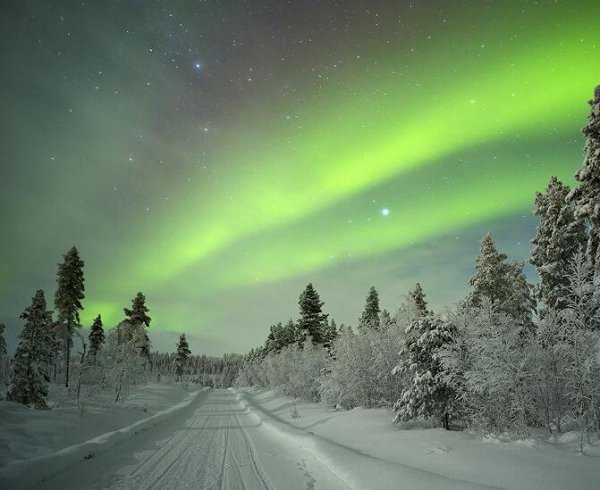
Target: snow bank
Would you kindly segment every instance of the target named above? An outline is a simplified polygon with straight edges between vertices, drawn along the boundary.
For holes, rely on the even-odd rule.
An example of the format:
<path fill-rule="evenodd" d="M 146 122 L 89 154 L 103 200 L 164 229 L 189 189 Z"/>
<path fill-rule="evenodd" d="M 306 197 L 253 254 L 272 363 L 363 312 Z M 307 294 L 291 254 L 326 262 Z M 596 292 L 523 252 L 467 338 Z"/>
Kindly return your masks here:
<path fill-rule="evenodd" d="M 327 423 L 329 415 L 317 420 L 303 429 L 299 426 L 291 423 L 292 418 L 286 419 L 284 410 L 289 410 L 291 401 L 267 392 L 266 397 L 259 398 L 244 390 L 237 391 L 241 404 L 256 417 L 258 423 L 271 432 L 273 437 L 293 445 L 299 449 L 310 452 L 327 465 L 330 470 L 350 487 L 359 490 L 371 488 L 397 490 L 399 483 L 414 490 L 450 489 L 475 489 L 494 488 L 483 484 L 476 484 L 465 479 L 456 479 L 377 457 L 357 449 L 357 445 L 346 445 L 329 438 L 322 437 L 315 430 L 318 424 Z M 353 426 L 345 425 L 343 429 L 347 434 L 355 430 Z M 378 434 L 373 434 L 370 438 L 376 440 Z M 388 429 L 391 430 L 390 423 L 388 416 Z M 308 405 L 303 402 L 299 402 L 300 405 Z M 326 411 L 321 408 L 321 414 Z"/>
<path fill-rule="evenodd" d="M 44 480 L 53 475 L 109 449 L 121 442 L 130 439 L 140 432 L 147 430 L 184 411 L 209 388 L 204 388 L 187 394 L 183 400 L 122 428 L 105 433 L 79 443 L 68 446 L 51 453 L 10 462 L 0 469 L 0 488 L 9 488 L 16 490 L 29 487 Z M 153 408 L 167 406 L 169 401 L 163 396 L 156 396 L 156 391 L 164 388 L 159 385 L 150 385 L 136 393 L 127 401 L 130 408 L 141 402 L 145 408 L 149 406 Z M 13 408 L 16 404 L 9 402 L 1 402 Z M 56 431 L 56 427 L 50 428 L 46 427 L 45 430 Z M 106 412 L 103 417 L 111 417 Z M 27 411 L 27 407 L 18 407 Z M 6 422 L 11 423 L 10 417 Z M 38 412 L 47 414 L 51 412 Z M 4 446 L 6 441 L 1 441 Z M 36 412 L 28 411 L 32 414 Z"/>
<path fill-rule="evenodd" d="M 241 390 L 237 392 L 242 401 L 274 436 L 292 441 L 318 454 L 354 488 L 373 488 L 373 482 L 377 482 L 377 489 L 398 488 L 398 482 L 410 481 L 409 488 L 460 488 L 491 487 L 520 490 L 541 489 L 547 490 L 582 489 L 597 489 L 600 476 L 598 457 L 580 456 L 573 438 L 566 436 L 553 443 L 540 438 L 517 441 L 494 439 L 493 444 L 474 434 L 430 428 L 423 422 L 412 422 L 395 426 L 391 424 L 393 413 L 383 409 L 356 409 L 348 411 L 335 411 L 313 403 L 293 400 L 270 391 Z M 299 414 L 296 419 L 292 415 L 294 403 Z"/>

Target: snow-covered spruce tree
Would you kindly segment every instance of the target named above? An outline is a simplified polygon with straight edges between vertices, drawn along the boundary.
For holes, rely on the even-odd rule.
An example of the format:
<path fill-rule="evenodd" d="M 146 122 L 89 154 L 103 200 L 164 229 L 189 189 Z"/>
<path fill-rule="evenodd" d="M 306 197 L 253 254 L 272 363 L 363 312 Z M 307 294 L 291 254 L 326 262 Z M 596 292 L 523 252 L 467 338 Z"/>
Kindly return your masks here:
<path fill-rule="evenodd" d="M 415 288 L 409 292 L 409 296 L 411 305 L 415 308 L 415 312 L 418 317 L 423 317 L 427 316 L 431 314 L 427 307 L 427 303 L 425 299 L 426 295 L 424 293 L 420 283 L 416 283 Z"/>
<path fill-rule="evenodd" d="M 469 297 L 469 302 L 474 306 L 480 306 L 486 297 L 493 304 L 502 304 L 510 293 L 507 278 L 508 271 L 507 256 L 503 253 L 498 252 L 491 236 L 488 232 L 482 239 L 481 244 L 480 254 L 476 261 L 475 267 L 477 272 L 470 280 L 472 291 Z"/>
<path fill-rule="evenodd" d="M 300 314 L 300 318 L 298 322 L 299 336 L 299 342 L 302 346 L 309 336 L 314 344 L 325 344 L 324 328 L 327 321 L 328 315 L 322 312 L 323 301 L 321 301 L 319 295 L 310 282 L 301 294 L 299 300 Z"/>
<path fill-rule="evenodd" d="M 534 246 L 530 256 L 530 261 L 537 269 L 540 280 L 536 290 L 536 296 L 548 307 L 564 309 L 564 302 L 558 301 L 565 286 L 568 267 L 573 256 L 581 246 L 585 246 L 586 238 L 585 228 L 583 220 L 575 216 L 575 209 L 572 202 L 566 202 L 570 189 L 553 176 L 550 181 L 544 194 L 538 192 L 536 196 L 534 214 L 540 219 L 536 236 L 531 242 Z"/>
<path fill-rule="evenodd" d="M 65 351 L 65 386 L 68 387 L 69 379 L 70 350 L 72 345 L 72 338 L 75 328 L 81 327 L 80 322 L 79 311 L 83 309 L 81 302 L 84 298 L 84 278 L 83 271 L 84 263 L 80 258 L 76 247 L 72 247 L 64 256 L 63 262 L 58 266 L 57 279 L 57 288 L 54 302 L 58 318 L 56 325 L 59 338 L 63 343 Z"/>
<path fill-rule="evenodd" d="M 520 335 L 532 335 L 536 329 L 533 320 L 533 313 L 536 309 L 536 304 L 531 285 L 527 281 L 524 271 L 524 263 L 514 261 L 508 264 L 507 278 L 509 287 L 509 294 L 501 308 L 510 316 L 516 320 L 520 328 Z"/>
<path fill-rule="evenodd" d="M 439 355 L 442 349 L 452 342 L 456 334 L 456 328 L 450 322 L 428 315 L 415 320 L 407 330 L 404 344 L 400 353 L 401 359 L 400 363 L 394 368 L 393 372 L 403 374 L 408 378 L 409 386 L 404 389 L 400 398 L 393 407 L 396 412 L 394 422 L 405 421 L 418 417 L 433 418 L 442 425 L 445 429 L 449 429 L 451 416 L 453 418 L 457 404 L 457 392 L 447 381 L 447 377 Z"/>
<path fill-rule="evenodd" d="M 528 283 L 523 272 L 523 264 L 518 262 L 509 263 L 505 254 L 498 251 L 489 232 L 483 238 L 481 244 L 481 252 L 476 261 L 476 273 L 470 280 L 472 290 L 466 302 L 475 307 L 481 306 L 487 298 L 498 312 L 504 312 L 518 322 L 521 334 L 529 332 L 533 329 L 532 314 L 536 305 L 531 292 L 531 287 Z"/>
<path fill-rule="evenodd" d="M 180 381 L 182 378 L 186 364 L 191 353 L 185 334 L 183 332 L 180 336 L 178 344 L 176 346 L 177 348 L 175 360 L 175 364 L 176 380 Z"/>
<path fill-rule="evenodd" d="M 99 315 L 94 319 L 89 336 L 89 356 L 93 359 L 95 359 L 99 350 L 101 349 L 103 344 L 105 341 L 105 337 L 101 315 Z"/>
<path fill-rule="evenodd" d="M 366 299 L 366 304 L 359 320 L 358 326 L 359 330 L 372 329 L 378 329 L 380 325 L 380 316 L 379 297 L 374 285 L 370 289 Z"/>
<path fill-rule="evenodd" d="M 49 367 L 52 357 L 52 347 L 51 330 L 53 325 L 51 312 L 47 308 L 44 291 L 39 289 L 32 299 L 32 304 L 24 310 L 20 317 L 25 320 L 24 328 L 19 336 L 19 342 L 12 363 L 7 396 L 7 400 L 14 401 L 40 409 L 46 409 L 47 407 L 45 399 L 48 393 L 47 384 L 49 380 Z"/>
<path fill-rule="evenodd" d="M 150 362 L 150 351 L 151 345 L 146 328 L 150 326 L 151 318 L 147 314 L 149 310 L 145 304 L 146 298 L 142 292 L 138 292 L 136 296 L 132 301 L 132 309 L 124 308 L 124 312 L 126 316 L 125 321 L 127 325 L 124 331 L 127 342 L 136 336 L 136 341 L 139 347 L 141 356 Z"/>
<path fill-rule="evenodd" d="M 329 322 L 325 322 L 324 335 L 324 345 L 327 349 L 331 350 L 333 343 L 338 336 L 338 332 L 337 325 L 333 317 Z"/>
<path fill-rule="evenodd" d="M 575 174 L 575 178 L 580 184 L 569 194 L 568 199 L 575 202 L 576 215 L 587 221 L 591 239 L 594 241 L 594 250 L 599 239 L 600 227 L 600 86 L 597 86 L 594 93 L 594 98 L 590 100 L 591 110 L 588 123 L 582 131 L 586 139 L 583 165 Z"/>

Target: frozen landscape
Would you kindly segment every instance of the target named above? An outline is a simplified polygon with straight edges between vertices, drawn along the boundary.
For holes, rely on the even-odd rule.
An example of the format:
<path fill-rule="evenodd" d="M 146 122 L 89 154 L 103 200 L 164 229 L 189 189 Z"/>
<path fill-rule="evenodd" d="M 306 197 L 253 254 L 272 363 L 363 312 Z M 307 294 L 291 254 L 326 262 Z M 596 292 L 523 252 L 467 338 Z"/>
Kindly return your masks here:
<path fill-rule="evenodd" d="M 156 488 L 207 489 L 395 489 L 399 488 L 424 489 L 496 488 L 522 490 L 531 489 L 597 489 L 600 443 L 595 444 L 586 457 L 578 453 L 577 434 L 566 434 L 554 441 L 542 436 L 521 440 L 511 440 L 432 428 L 422 423 L 391 425 L 392 412 L 382 409 L 360 409 L 339 411 L 277 395 L 273 392 L 247 389 L 201 389 L 189 392 L 174 384 L 152 384 L 133 391 L 126 403 L 117 408 L 93 402 L 85 414 L 80 415 L 74 410 L 39 412 L 17 407 L 5 402 L 0 403 L 0 445 L 1 449 L 0 488 L 23 489 L 29 488 L 144 489 Z"/>
<path fill-rule="evenodd" d="M 0 350 L 0 490 L 600 490 L 600 0 L 592 0 L 108 0 L 0 0 Z"/>

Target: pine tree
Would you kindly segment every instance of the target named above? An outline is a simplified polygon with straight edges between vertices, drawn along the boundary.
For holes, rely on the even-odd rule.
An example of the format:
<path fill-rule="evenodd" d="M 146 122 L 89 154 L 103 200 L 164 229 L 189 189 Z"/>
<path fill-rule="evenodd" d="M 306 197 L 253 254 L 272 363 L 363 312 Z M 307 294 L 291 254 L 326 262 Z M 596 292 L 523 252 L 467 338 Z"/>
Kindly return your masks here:
<path fill-rule="evenodd" d="M 146 329 L 150 325 L 151 319 L 147 314 L 149 310 L 145 304 L 145 297 L 142 292 L 138 292 L 136 296 L 132 301 L 132 309 L 124 308 L 124 312 L 126 316 L 126 322 L 128 325 L 127 334 L 127 342 L 134 336 L 138 339 L 136 341 L 140 349 L 140 354 L 150 362 L 150 352 L 151 344 Z"/>
<path fill-rule="evenodd" d="M 105 337 L 101 315 L 98 315 L 93 322 L 89 336 L 89 354 L 94 360 L 98 352 L 102 347 L 102 345 L 105 341 Z"/>
<path fill-rule="evenodd" d="M 412 322 L 407 331 L 407 335 L 401 352 L 402 360 L 394 369 L 393 373 L 401 373 L 409 377 L 409 386 L 404 389 L 400 398 L 393 407 L 396 412 L 395 422 L 404 421 L 420 417 L 428 418 L 432 417 L 437 419 L 445 429 L 449 429 L 450 418 L 454 413 L 457 400 L 457 392 L 447 381 L 448 377 L 445 372 L 439 354 L 441 350 L 452 343 L 457 330 L 452 323 L 429 316 L 424 316 Z"/>
<path fill-rule="evenodd" d="M 500 312 L 504 313 L 515 319 L 520 326 L 523 333 L 529 332 L 533 328 L 532 315 L 535 308 L 535 302 L 531 292 L 531 287 L 527 281 L 523 271 L 523 264 L 518 262 L 507 262 L 507 256 L 497 250 L 489 232 L 484 237 L 481 243 L 481 252 L 476 261 L 476 274 L 471 278 L 470 283 L 473 288 L 466 303 L 479 308 L 487 299 Z"/>
<path fill-rule="evenodd" d="M 338 332 L 337 325 L 333 317 L 329 322 L 325 322 L 324 335 L 324 345 L 327 349 L 331 349 L 332 346 L 335 340 L 338 336 Z"/>
<path fill-rule="evenodd" d="M 52 357 L 52 345 L 51 330 L 53 325 L 51 312 L 47 308 L 44 291 L 38 290 L 32 300 L 32 304 L 24 310 L 20 317 L 25 320 L 24 328 L 19 336 L 20 340 L 13 358 L 7 396 L 7 400 L 14 401 L 41 409 L 47 408 L 45 399 L 48 393 L 47 384 L 49 380 L 49 367 Z"/>
<path fill-rule="evenodd" d="M 283 335 L 283 340 L 284 346 L 288 346 L 294 344 L 298 339 L 298 330 L 297 326 L 291 318 L 290 318 L 284 327 L 282 335 Z"/>
<path fill-rule="evenodd" d="M 409 297 L 411 301 L 416 308 L 417 315 L 420 317 L 425 317 L 431 314 L 427 307 L 427 303 L 425 299 L 426 296 L 423 291 L 420 283 L 416 283 L 414 290 L 409 292 Z"/>
<path fill-rule="evenodd" d="M 75 329 L 81 327 L 80 322 L 79 311 L 83 309 L 81 302 L 84 298 L 84 280 L 83 271 L 84 263 L 80 258 L 76 247 L 72 247 L 64 256 L 64 261 L 59 266 L 57 274 L 57 280 L 58 286 L 55 295 L 55 305 L 58 315 L 58 319 L 57 323 L 59 331 L 59 335 L 64 344 L 65 352 L 65 386 L 68 388 L 69 378 L 70 351 L 72 344 L 72 336 Z"/>
<path fill-rule="evenodd" d="M 380 311 L 378 294 L 374 286 L 372 286 L 367 296 L 365 307 L 359 320 L 359 330 L 372 329 L 379 329 L 380 325 Z"/>
<path fill-rule="evenodd" d="M 591 108 L 588 125 L 584 127 L 582 131 L 586 139 L 584 160 L 581 168 L 576 172 L 575 178 L 580 184 L 569 195 L 569 200 L 574 200 L 577 216 L 583 218 L 588 222 L 590 231 L 594 241 L 598 242 L 598 235 L 600 228 L 600 86 L 597 86 L 594 93 L 594 99 L 589 101 Z"/>
<path fill-rule="evenodd" d="M 480 255 L 476 260 L 476 274 L 471 278 L 470 283 L 473 288 L 470 297 L 470 302 L 475 306 L 480 306 L 484 297 L 489 299 L 492 304 L 504 302 L 510 293 L 507 279 L 509 266 L 506 262 L 507 256 L 503 253 L 498 252 L 490 234 L 488 233 L 482 238 Z"/>
<path fill-rule="evenodd" d="M 532 334 L 534 329 L 533 314 L 536 308 L 536 303 L 532 291 L 532 287 L 527 281 L 524 271 L 524 263 L 515 261 L 508 264 L 507 274 L 508 290 L 510 292 L 505 301 L 501 306 L 500 311 L 503 311 L 516 320 L 521 329 L 522 334 Z"/>
<path fill-rule="evenodd" d="M 534 246 L 530 256 L 530 261 L 537 269 L 540 279 L 539 285 L 536 290 L 537 296 L 546 306 L 562 310 L 565 306 L 564 301 L 560 301 L 561 293 L 567 285 L 566 277 L 572 257 L 585 242 L 585 230 L 583 221 L 575 216 L 574 204 L 566 202 L 570 189 L 553 176 L 550 180 L 545 194 L 537 193 L 536 197 L 534 214 L 540 219 L 536 237 L 531 242 Z"/>
<path fill-rule="evenodd" d="M 322 306 L 325 304 L 320 299 L 319 295 L 310 282 L 301 294 L 299 299 L 300 317 L 298 324 L 300 332 L 300 344 L 304 343 L 306 338 L 310 336 L 314 344 L 322 344 L 325 342 L 324 333 L 324 327 L 327 321 L 328 314 L 322 314 Z"/>
<path fill-rule="evenodd" d="M 177 381 L 180 381 L 184 372 L 184 368 L 191 353 L 188 343 L 186 339 L 185 333 L 181 333 L 177 347 L 176 356 L 175 360 Z"/>

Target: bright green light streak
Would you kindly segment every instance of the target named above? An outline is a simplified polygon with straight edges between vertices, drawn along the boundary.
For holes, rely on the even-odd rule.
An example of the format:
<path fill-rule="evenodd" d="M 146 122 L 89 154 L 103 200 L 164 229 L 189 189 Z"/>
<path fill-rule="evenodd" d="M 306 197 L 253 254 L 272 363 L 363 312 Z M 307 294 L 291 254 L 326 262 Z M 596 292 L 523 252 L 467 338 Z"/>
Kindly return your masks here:
<path fill-rule="evenodd" d="M 189 266 L 209 257 L 240 238 L 294 222 L 417 166 L 432 163 L 443 156 L 486 142 L 491 142 L 521 134 L 535 135 L 547 132 L 549 127 L 561 132 L 583 123 L 586 109 L 584 102 L 599 76 L 599 70 L 587 57 L 581 55 L 581 37 L 593 39 L 596 31 L 586 25 L 562 29 L 561 37 L 551 41 L 544 39 L 535 46 L 515 54 L 510 65 L 491 60 L 481 67 L 481 78 L 474 80 L 454 79 L 434 90 L 426 84 L 418 99 L 408 96 L 398 87 L 385 87 L 369 99 L 372 110 L 364 114 L 365 128 L 344 124 L 344 113 L 356 121 L 355 107 L 350 102 L 334 98 L 329 110 L 314 112 L 314 120 L 309 120 L 301 130 L 283 130 L 272 136 L 264 136 L 263 144 L 258 146 L 241 136 L 231 152 L 223 156 L 223 162 L 236 161 L 238 166 L 249 160 L 248 168 L 257 168 L 256 172 L 235 173 L 223 177 L 222 190 L 215 195 L 199 193 L 198 200 L 178 213 L 159 220 L 164 225 L 158 234 L 150 234 L 151 248 L 142 245 L 136 267 L 135 283 L 158 283 L 170 279 Z M 524 186 L 518 188 L 523 194 L 512 192 L 504 213 L 522 207 L 525 199 L 531 199 Z M 465 216 L 462 225 L 488 216 L 481 214 Z M 426 234 L 416 228 L 411 241 Z M 170 236 L 170 242 L 161 248 L 162 236 Z M 396 106 L 388 117 L 383 117 L 390 105 Z M 333 116 L 336 106 L 342 107 L 340 115 Z"/>

